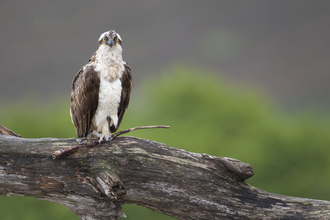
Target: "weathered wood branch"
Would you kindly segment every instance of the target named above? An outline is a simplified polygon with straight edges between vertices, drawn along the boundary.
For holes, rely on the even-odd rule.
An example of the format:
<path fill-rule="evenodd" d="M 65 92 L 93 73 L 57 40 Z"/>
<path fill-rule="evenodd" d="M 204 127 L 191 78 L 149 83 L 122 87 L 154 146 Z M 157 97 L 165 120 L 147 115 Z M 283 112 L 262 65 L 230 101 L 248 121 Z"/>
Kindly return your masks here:
<path fill-rule="evenodd" d="M 254 188 L 243 182 L 253 175 L 253 168 L 249 165 L 233 159 L 194 153 L 170 147 L 160 143 L 132 137 L 119 137 L 113 140 L 110 146 L 107 142 L 92 148 L 83 147 L 69 155 L 64 156 L 58 159 L 52 159 L 52 153 L 62 148 L 76 145 L 80 140 L 47 138 L 37 139 L 26 139 L 1 134 L 0 139 L 0 194 L 5 195 L 18 194 L 56 202 L 62 204 L 71 210 L 81 219 L 116 219 L 124 215 L 121 211 L 121 205 L 134 203 L 179 219 L 302 219 L 306 218 L 321 219 L 330 219 L 330 202 L 326 201 L 290 197 L 273 194 Z"/>

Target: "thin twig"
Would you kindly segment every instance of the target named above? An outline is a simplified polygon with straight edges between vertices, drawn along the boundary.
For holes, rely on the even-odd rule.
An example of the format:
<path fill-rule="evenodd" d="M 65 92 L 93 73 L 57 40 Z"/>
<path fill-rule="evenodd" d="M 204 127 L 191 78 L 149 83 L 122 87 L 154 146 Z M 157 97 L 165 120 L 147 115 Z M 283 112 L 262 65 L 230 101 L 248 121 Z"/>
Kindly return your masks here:
<path fill-rule="evenodd" d="M 77 145 L 70 147 L 64 148 L 53 152 L 52 157 L 53 155 L 53 159 L 56 159 L 66 154 L 68 154 L 75 150 L 85 146 L 94 146 L 98 143 L 100 142 L 97 141 L 94 141 L 90 142 L 82 143 L 82 142 Z"/>
<path fill-rule="evenodd" d="M 66 154 L 68 154 L 75 150 L 85 146 L 90 147 L 92 147 L 99 143 L 99 141 L 91 141 L 93 142 L 82 143 L 82 142 L 77 145 L 70 147 L 61 149 L 53 152 L 53 159 L 56 159 Z M 155 126 L 140 126 L 127 129 L 116 133 L 111 136 L 111 141 L 120 135 L 136 130 L 143 129 L 162 128 L 170 128 L 170 126 L 157 125 Z"/>
<path fill-rule="evenodd" d="M 131 128 L 121 131 L 120 131 L 116 133 L 111 136 L 111 140 L 112 140 L 118 136 L 129 132 L 132 131 L 141 129 L 145 129 L 160 128 L 167 128 L 167 129 L 171 127 L 169 126 L 157 125 L 155 126 L 140 126 Z"/>

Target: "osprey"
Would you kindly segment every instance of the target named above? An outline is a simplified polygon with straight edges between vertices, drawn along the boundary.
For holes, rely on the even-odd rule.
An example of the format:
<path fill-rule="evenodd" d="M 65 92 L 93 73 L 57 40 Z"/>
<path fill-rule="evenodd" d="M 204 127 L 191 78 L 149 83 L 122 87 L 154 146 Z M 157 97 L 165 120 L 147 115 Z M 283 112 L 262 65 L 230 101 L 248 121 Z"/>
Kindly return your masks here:
<path fill-rule="evenodd" d="M 131 71 L 127 63 L 122 58 L 122 40 L 119 34 L 112 30 L 104 33 L 99 38 L 96 51 L 89 60 L 87 64 L 82 67 L 74 77 L 72 84 L 71 101 L 70 115 L 76 130 L 77 137 L 98 137 L 100 144 L 104 138 L 106 141 L 111 140 L 111 134 L 117 130 L 121 122 L 129 103 L 132 84 L 132 78 Z"/>

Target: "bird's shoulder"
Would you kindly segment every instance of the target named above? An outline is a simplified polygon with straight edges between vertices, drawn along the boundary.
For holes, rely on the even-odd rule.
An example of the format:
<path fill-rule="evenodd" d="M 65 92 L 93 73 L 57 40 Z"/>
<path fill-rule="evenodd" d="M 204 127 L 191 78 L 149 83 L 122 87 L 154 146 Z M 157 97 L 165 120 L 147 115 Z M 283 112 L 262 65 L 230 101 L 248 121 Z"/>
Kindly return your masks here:
<path fill-rule="evenodd" d="M 124 68 L 123 73 L 121 79 L 123 87 L 125 84 L 127 88 L 128 86 L 129 88 L 133 86 L 133 81 L 132 77 L 131 70 L 128 63 L 126 61 L 124 64 Z"/>
<path fill-rule="evenodd" d="M 81 68 L 76 74 L 73 79 L 72 84 L 72 91 L 76 90 L 77 88 L 82 86 L 86 87 L 89 84 L 94 85 L 92 86 L 96 87 L 99 85 L 100 81 L 100 77 L 98 72 L 97 72 L 92 64 L 87 64 Z"/>

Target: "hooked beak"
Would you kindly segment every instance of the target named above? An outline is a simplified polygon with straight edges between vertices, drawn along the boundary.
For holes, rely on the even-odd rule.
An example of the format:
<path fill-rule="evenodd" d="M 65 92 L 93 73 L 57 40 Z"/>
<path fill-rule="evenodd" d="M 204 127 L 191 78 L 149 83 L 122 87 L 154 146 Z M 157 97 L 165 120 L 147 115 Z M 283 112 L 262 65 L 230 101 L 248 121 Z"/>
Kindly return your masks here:
<path fill-rule="evenodd" d="M 107 41 L 108 46 L 109 44 L 111 48 L 114 44 L 115 45 L 116 42 L 111 38 Z"/>

